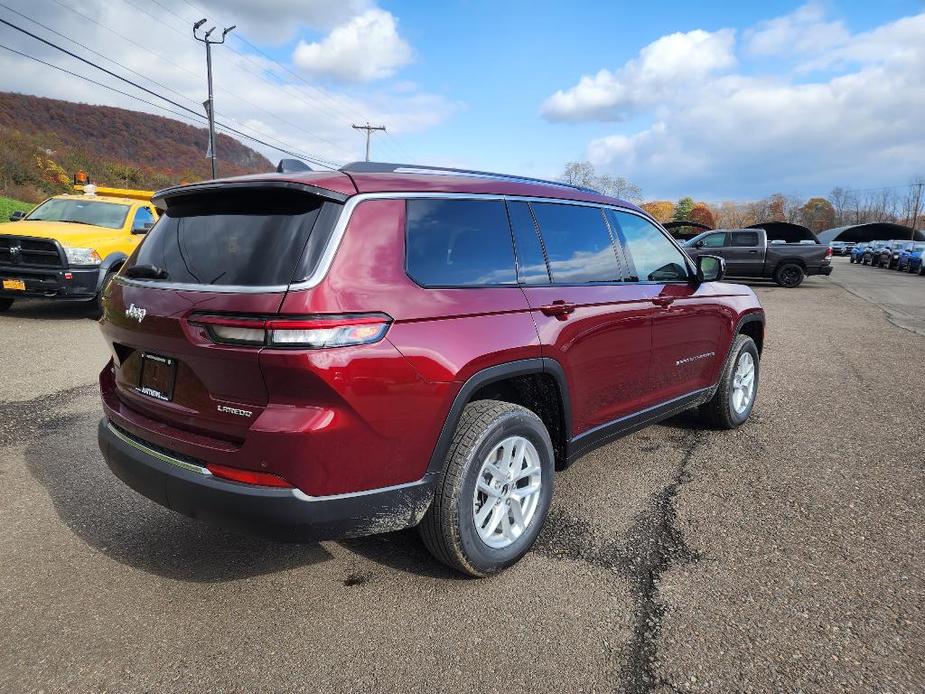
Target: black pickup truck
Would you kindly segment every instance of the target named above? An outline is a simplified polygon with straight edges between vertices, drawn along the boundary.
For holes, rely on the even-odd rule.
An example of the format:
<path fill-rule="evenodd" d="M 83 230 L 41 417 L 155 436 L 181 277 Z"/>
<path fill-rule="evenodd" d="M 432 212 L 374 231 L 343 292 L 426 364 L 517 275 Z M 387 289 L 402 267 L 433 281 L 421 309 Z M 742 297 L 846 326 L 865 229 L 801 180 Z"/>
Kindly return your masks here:
<path fill-rule="evenodd" d="M 717 255 L 723 257 L 726 263 L 726 274 L 731 277 L 748 278 L 770 278 L 781 286 L 790 288 L 799 286 L 807 275 L 830 275 L 832 271 L 831 259 L 832 251 L 829 246 L 809 241 L 798 243 L 768 242 L 767 235 L 764 229 L 721 229 L 704 232 L 686 241 L 684 245 L 689 255 L 696 257 L 700 255 Z"/>

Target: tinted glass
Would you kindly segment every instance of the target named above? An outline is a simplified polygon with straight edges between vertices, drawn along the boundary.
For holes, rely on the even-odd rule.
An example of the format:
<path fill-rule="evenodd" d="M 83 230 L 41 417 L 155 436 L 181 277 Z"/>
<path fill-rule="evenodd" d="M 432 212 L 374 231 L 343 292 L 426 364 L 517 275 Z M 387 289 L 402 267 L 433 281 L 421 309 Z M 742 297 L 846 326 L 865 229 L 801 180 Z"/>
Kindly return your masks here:
<path fill-rule="evenodd" d="M 40 220 L 69 222 L 99 226 L 115 229 L 122 228 L 129 210 L 129 206 L 115 203 L 110 203 L 86 199 L 74 199 L 60 198 L 48 200 L 30 213 L 27 218 L 31 220 Z"/>
<path fill-rule="evenodd" d="M 635 269 L 634 274 L 641 281 L 665 282 L 672 281 L 688 281 L 688 272 L 685 257 L 665 235 L 655 226 L 644 218 L 633 214 L 608 210 L 607 215 Z"/>
<path fill-rule="evenodd" d="M 759 245 L 759 237 L 757 232 L 736 232 L 732 234 L 732 246 L 743 247 L 754 247 Z"/>
<path fill-rule="evenodd" d="M 226 195 L 211 195 L 182 199 L 171 205 L 146 236 L 132 265 L 150 264 L 167 271 L 166 282 L 211 285 L 260 286 L 289 284 L 293 279 L 293 272 L 302 254 L 321 205 L 321 198 L 288 191 L 261 192 L 251 191 L 236 191 L 233 197 Z"/>
<path fill-rule="evenodd" d="M 623 276 L 610 235 L 599 208 L 586 206 L 548 203 L 533 203 L 532 207 L 540 230 L 549 261 L 549 266 L 553 282 L 570 284 L 579 283 L 621 281 Z"/>
<path fill-rule="evenodd" d="M 155 221 L 152 212 L 147 208 L 138 208 L 136 212 L 133 224 L 133 230 L 142 230 L 147 224 L 151 224 Z"/>
<path fill-rule="evenodd" d="M 521 202 L 507 203 L 514 236 L 517 259 L 518 281 L 523 284 L 532 285 L 540 285 L 549 284 L 549 277 L 545 259 L 531 212 L 527 203 Z"/>
<path fill-rule="evenodd" d="M 726 233 L 716 233 L 714 234 L 710 234 L 701 239 L 704 247 L 712 248 L 717 247 L 722 247 L 726 245 Z"/>
<path fill-rule="evenodd" d="M 459 286 L 516 284 L 512 237 L 504 202 L 492 200 L 466 200 L 412 199 L 407 202 L 407 267 L 409 275 L 422 286 Z"/>

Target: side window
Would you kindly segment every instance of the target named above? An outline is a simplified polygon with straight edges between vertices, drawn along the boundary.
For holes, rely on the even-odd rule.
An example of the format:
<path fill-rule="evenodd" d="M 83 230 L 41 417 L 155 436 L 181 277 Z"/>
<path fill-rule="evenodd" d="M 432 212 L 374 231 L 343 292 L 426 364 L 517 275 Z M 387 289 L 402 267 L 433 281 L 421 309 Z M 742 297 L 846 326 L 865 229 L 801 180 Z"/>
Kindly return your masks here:
<path fill-rule="evenodd" d="M 635 275 L 642 281 L 662 282 L 679 281 L 687 281 L 689 277 L 685 257 L 681 251 L 677 249 L 659 229 L 647 220 L 635 214 L 608 210 L 607 215 L 635 268 Z"/>
<path fill-rule="evenodd" d="M 407 271 L 410 277 L 423 286 L 467 286 L 516 284 L 512 237 L 504 202 L 499 200 L 408 199 L 407 204 L 406 242 L 407 246 Z"/>
<path fill-rule="evenodd" d="M 724 247 L 726 244 L 726 233 L 715 233 L 706 236 L 702 239 L 703 247 L 713 248 Z"/>
<path fill-rule="evenodd" d="M 732 238 L 732 243 L 730 244 L 734 247 L 754 247 L 759 245 L 759 236 L 757 232 L 735 232 L 731 234 Z"/>
<path fill-rule="evenodd" d="M 539 227 L 548 258 L 551 277 L 554 283 L 566 284 L 622 281 L 623 275 L 610 235 L 599 207 L 549 203 L 532 203 L 532 208 Z"/>
<path fill-rule="evenodd" d="M 508 202 L 508 209 L 514 235 L 517 266 L 518 281 L 522 284 L 529 285 L 548 285 L 550 281 L 546 262 L 531 212 L 527 203 L 523 202 Z"/>
<path fill-rule="evenodd" d="M 136 212 L 132 227 L 132 231 L 143 231 L 147 225 L 152 225 L 155 221 L 152 213 L 148 207 L 140 207 Z"/>

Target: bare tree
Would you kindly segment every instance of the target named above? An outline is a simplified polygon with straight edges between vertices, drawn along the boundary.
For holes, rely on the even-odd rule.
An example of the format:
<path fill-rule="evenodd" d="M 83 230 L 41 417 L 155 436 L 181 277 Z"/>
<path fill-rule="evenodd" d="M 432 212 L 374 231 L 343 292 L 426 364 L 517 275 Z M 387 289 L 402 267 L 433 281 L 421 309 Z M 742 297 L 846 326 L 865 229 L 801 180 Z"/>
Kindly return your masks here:
<path fill-rule="evenodd" d="M 594 167 L 589 161 L 574 161 L 567 164 L 563 173 L 560 177 L 560 181 L 573 185 L 577 185 L 598 191 L 605 195 L 621 198 L 635 202 L 642 201 L 642 190 L 623 176 L 597 175 Z"/>

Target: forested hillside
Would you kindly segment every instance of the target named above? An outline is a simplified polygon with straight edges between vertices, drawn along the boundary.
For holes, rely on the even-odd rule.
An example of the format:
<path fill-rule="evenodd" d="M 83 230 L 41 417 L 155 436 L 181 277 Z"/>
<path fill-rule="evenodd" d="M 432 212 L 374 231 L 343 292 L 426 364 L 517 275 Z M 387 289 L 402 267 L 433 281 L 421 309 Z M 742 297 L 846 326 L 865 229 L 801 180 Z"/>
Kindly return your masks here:
<path fill-rule="evenodd" d="M 33 201 L 68 189 L 74 171 L 83 170 L 98 184 L 154 189 L 185 181 L 200 180 L 209 177 L 209 163 L 205 156 L 208 138 L 207 131 L 169 118 L 117 108 L 82 104 L 0 91 L 0 194 L 23 200 Z M 219 174 L 223 176 L 262 172 L 273 169 L 265 157 L 228 136 L 219 134 L 217 146 Z"/>

